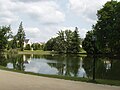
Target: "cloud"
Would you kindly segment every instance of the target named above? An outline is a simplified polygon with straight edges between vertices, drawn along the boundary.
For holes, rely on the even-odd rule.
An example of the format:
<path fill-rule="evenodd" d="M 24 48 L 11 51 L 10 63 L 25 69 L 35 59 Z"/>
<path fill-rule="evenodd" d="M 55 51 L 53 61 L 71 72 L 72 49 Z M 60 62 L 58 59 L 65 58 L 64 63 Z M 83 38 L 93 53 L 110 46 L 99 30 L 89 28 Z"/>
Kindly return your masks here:
<path fill-rule="evenodd" d="M 44 60 L 40 59 L 42 60 L 37 59 L 35 60 L 31 60 L 29 64 L 25 64 L 25 71 L 27 71 L 32 72 L 30 71 L 37 73 L 50 74 L 54 74 L 58 73 L 57 69 L 55 68 L 51 68 L 47 63 L 51 62 L 47 60 L 42 59 Z M 10 65 L 9 64 L 9 66 L 10 66 Z"/>
<path fill-rule="evenodd" d="M 62 31 L 66 30 L 70 30 L 74 31 L 75 29 L 75 27 L 52 27 L 50 26 L 48 27 L 44 28 L 46 27 L 41 28 L 33 27 L 28 27 L 24 28 L 27 38 L 28 38 L 33 42 L 41 42 L 48 41 L 50 38 L 55 37 L 57 36 L 57 32 L 61 30 L 64 30 Z M 78 28 L 79 33 L 81 38 L 85 38 L 85 35 L 88 30 L 84 28 Z"/>
<path fill-rule="evenodd" d="M 88 32 L 88 30 L 84 28 L 80 28 L 80 26 L 78 29 L 80 37 L 81 38 L 85 38 L 86 32 Z M 62 31 L 66 30 L 70 30 L 74 31 L 75 29 L 75 27 L 60 27 L 60 30 L 64 30 Z"/>
<path fill-rule="evenodd" d="M 45 40 L 45 36 L 43 32 L 44 31 L 40 31 L 43 30 L 36 27 L 28 27 L 30 28 L 25 28 L 26 37 L 28 38 L 33 42 L 40 41 L 44 38 Z"/>
<path fill-rule="evenodd" d="M 80 36 L 81 38 L 85 38 L 86 34 L 88 31 L 89 30 L 85 28 L 81 28 L 83 29 L 80 29 Z"/>
<path fill-rule="evenodd" d="M 20 21 L 23 21 L 23 26 L 25 30 L 27 38 L 31 39 L 33 41 L 46 41 L 52 37 L 56 36 L 58 34 L 56 34 L 59 30 L 67 28 L 70 29 L 75 29 L 75 27 L 70 27 L 73 26 L 78 26 L 79 28 L 80 35 L 82 38 L 85 37 L 85 33 L 87 32 L 90 27 L 91 29 L 92 24 L 95 24 L 97 10 L 101 8 L 102 6 L 107 0 L 98 0 L 100 1 L 94 0 L 0 0 L 0 25 L 5 25 L 12 24 L 12 27 L 14 31 L 13 33 L 16 33 L 18 29 L 18 24 L 19 26 Z M 69 2 L 69 6 L 67 9 L 67 5 Z M 67 27 L 62 27 L 64 26 L 69 26 Z"/>
<path fill-rule="evenodd" d="M 19 21 L 25 18 L 25 17 L 29 18 L 29 20 L 41 23 L 42 24 L 57 24 L 63 22 L 65 19 L 65 14 L 60 10 L 59 5 L 54 1 L 56 0 L 44 0 L 46 1 L 42 0 L 31 0 L 28 2 L 23 2 L 27 0 L 10 0 L 4 1 L 6 0 L 0 0 L 0 23 L 3 23 L 4 21 L 4 24 L 12 23 L 14 21 L 20 20 Z"/>
<path fill-rule="evenodd" d="M 56 28 L 58 27 L 53 27 L 50 26 L 46 27 L 39 27 L 41 28 L 35 27 L 28 27 L 24 28 L 26 35 L 26 37 L 30 39 L 32 42 L 42 42 L 47 41 L 51 38 L 56 36 L 56 32 L 57 33 L 59 29 Z"/>
<path fill-rule="evenodd" d="M 59 10 L 57 4 L 53 2 L 48 2 L 50 3 L 46 2 L 40 2 L 42 3 L 37 4 L 39 3 L 35 3 L 31 5 L 32 4 L 30 4 L 26 7 L 26 11 L 26 12 L 29 16 L 34 17 L 40 21 L 41 22 L 47 24 L 54 24 L 59 23 L 64 21 L 65 17 L 65 15 L 60 11 Z M 31 7 L 29 8 L 27 8 L 27 7 Z"/>
<path fill-rule="evenodd" d="M 24 2 L 24 0 L 0 0 L 0 25 L 5 25 L 12 24 L 13 34 L 15 34 L 17 32 L 19 23 L 21 21 L 23 21 L 23 26 L 26 33 L 26 37 L 30 39 L 34 42 L 37 41 L 46 41 L 52 37 L 56 34 L 58 30 L 57 27 L 59 23 L 64 22 L 65 18 L 65 15 L 61 10 L 59 6 L 56 2 L 56 0 L 31 0 L 31 2 Z M 16 25 L 16 27 L 13 26 Z"/>
<path fill-rule="evenodd" d="M 83 19 L 84 17 L 86 21 L 91 22 L 95 22 L 97 18 L 96 16 L 97 12 L 97 10 L 99 10 L 102 6 L 103 5 L 109 0 L 98 0 L 100 1 L 94 0 L 69 0 L 69 9 L 78 15 L 83 17 Z"/>
<path fill-rule="evenodd" d="M 1 12 L 0 15 L 0 24 L 4 25 L 5 24 L 11 24 L 11 23 L 16 21 L 18 19 L 17 16 L 16 16 L 9 11 L 2 12 L 0 11 Z"/>
<path fill-rule="evenodd" d="M 66 30 L 70 30 L 74 31 L 75 29 L 75 27 L 65 27 L 61 26 L 63 27 L 56 27 L 58 26 L 54 27 L 56 26 L 51 27 L 53 26 L 49 26 L 47 27 L 39 27 L 41 28 L 35 27 L 26 27 L 24 28 L 26 35 L 27 39 L 28 38 L 33 42 L 41 42 L 48 41 L 50 38 L 55 37 L 57 36 L 57 32 L 61 30 L 64 30 L 62 31 Z M 81 38 L 85 38 L 85 35 L 88 30 L 84 28 L 80 28 L 79 26 L 78 30 Z"/>
<path fill-rule="evenodd" d="M 27 2 L 34 2 L 47 1 L 57 1 L 55 0 L 12 0 L 14 1 Z"/>
<path fill-rule="evenodd" d="M 22 2 L 17 2 L 16 6 L 14 7 L 14 11 L 19 13 L 20 12 L 21 14 L 25 14 L 26 16 L 31 17 L 31 20 L 34 20 L 44 24 L 55 24 L 63 22 L 65 20 L 65 16 L 63 12 L 60 11 L 59 6 L 57 3 L 51 0 L 49 1 L 42 1 L 30 3 Z"/>
<path fill-rule="evenodd" d="M 18 18 L 10 9 L 11 6 L 12 8 L 13 3 L 12 3 L 8 0 L 7 1 L 7 2 L 4 0 L 0 0 L 0 25 L 8 24 L 12 24 L 10 23 L 14 22 L 18 20 Z"/>

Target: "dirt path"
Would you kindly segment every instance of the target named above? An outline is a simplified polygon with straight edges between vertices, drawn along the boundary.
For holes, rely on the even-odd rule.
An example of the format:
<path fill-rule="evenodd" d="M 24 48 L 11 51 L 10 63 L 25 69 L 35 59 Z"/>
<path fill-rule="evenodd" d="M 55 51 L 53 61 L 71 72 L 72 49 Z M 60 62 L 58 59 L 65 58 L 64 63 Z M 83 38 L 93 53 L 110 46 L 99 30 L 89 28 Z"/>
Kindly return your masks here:
<path fill-rule="evenodd" d="M 120 87 L 115 86 L 103 85 L 89 83 L 81 82 L 73 81 L 58 79 L 52 78 L 48 78 L 39 76 L 29 75 L 23 74 L 12 72 L 1 70 L 0 71 L 0 90 L 120 90 Z"/>

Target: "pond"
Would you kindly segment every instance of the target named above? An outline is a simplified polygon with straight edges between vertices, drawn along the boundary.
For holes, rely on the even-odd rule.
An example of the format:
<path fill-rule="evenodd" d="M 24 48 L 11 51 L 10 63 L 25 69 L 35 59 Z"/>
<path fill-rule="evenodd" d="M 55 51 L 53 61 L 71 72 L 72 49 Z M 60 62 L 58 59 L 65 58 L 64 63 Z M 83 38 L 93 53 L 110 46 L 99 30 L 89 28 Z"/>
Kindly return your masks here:
<path fill-rule="evenodd" d="M 34 54 L 28 55 L 19 55 L 15 54 L 17 55 L 4 55 L 4 58 L 0 60 L 0 65 L 5 66 L 5 67 L 17 70 L 19 70 L 27 72 L 31 72 L 43 74 L 61 75 L 66 76 L 77 77 L 92 78 L 93 72 L 93 57 L 91 56 L 72 55 L 32 55 Z M 112 58 L 97 56 L 95 59 L 95 74 L 96 78 L 101 79 L 107 79 L 116 80 L 120 80 L 120 60 L 117 58 Z"/>

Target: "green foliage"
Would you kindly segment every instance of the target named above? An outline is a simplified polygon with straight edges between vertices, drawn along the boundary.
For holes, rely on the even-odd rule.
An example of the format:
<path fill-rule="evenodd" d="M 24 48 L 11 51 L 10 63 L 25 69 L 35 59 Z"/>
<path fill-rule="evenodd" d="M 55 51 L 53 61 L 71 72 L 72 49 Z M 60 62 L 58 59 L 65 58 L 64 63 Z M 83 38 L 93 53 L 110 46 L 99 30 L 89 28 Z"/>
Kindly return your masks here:
<path fill-rule="evenodd" d="M 9 35 L 10 31 L 10 26 L 6 27 L 8 26 L 4 26 L 0 27 L 0 53 L 6 48 L 10 34 Z"/>
<path fill-rule="evenodd" d="M 34 49 L 32 50 L 43 50 L 44 48 L 44 44 L 34 43 L 30 46 Z"/>
<path fill-rule="evenodd" d="M 17 47 L 17 41 L 16 36 L 14 36 L 12 42 L 11 40 L 12 44 L 11 48 L 12 46 L 12 49 L 16 49 Z"/>
<path fill-rule="evenodd" d="M 117 34 L 116 31 L 118 30 L 115 30 L 116 15 L 115 15 L 117 12 L 116 13 L 117 1 L 110 1 L 108 2 L 104 5 L 102 9 L 99 10 L 97 14 L 98 18 L 98 22 L 96 24 L 94 28 L 95 28 L 96 32 L 95 32 L 97 36 L 97 38 L 99 42 L 99 49 L 103 50 L 101 51 L 104 52 L 113 52 L 113 50 L 115 46 L 114 44 L 116 43 L 116 39 L 115 38 Z"/>
<path fill-rule="evenodd" d="M 72 50 L 71 49 L 72 53 L 78 53 L 80 50 L 80 45 L 81 43 L 78 32 L 78 28 L 76 26 L 74 33 L 73 31 L 73 36 L 71 42 L 72 40 L 72 46 L 71 44 Z"/>
<path fill-rule="evenodd" d="M 72 45 L 72 41 L 73 33 L 71 30 L 65 30 L 65 36 L 66 34 L 65 41 L 67 42 L 66 45 L 66 51 L 67 53 L 71 52 Z"/>
<path fill-rule="evenodd" d="M 81 50 L 80 49 L 81 40 L 78 33 L 78 28 L 76 27 L 74 32 L 70 31 L 72 30 L 68 30 L 62 31 L 62 30 L 57 33 L 58 35 L 58 36 L 49 40 L 48 41 L 45 46 L 45 50 L 49 50 L 52 51 L 52 50 L 56 51 L 60 53 L 77 53 Z"/>
<path fill-rule="evenodd" d="M 21 22 L 16 36 L 16 40 L 18 41 L 18 46 L 21 50 L 22 52 L 24 48 L 22 47 L 24 46 L 25 34 L 22 24 L 22 22 Z"/>
<path fill-rule="evenodd" d="M 82 43 L 83 49 L 88 53 L 93 53 L 93 49 L 94 50 L 92 41 L 93 31 L 88 31 L 84 40 Z"/>
<path fill-rule="evenodd" d="M 30 44 L 27 44 L 25 48 L 25 50 L 31 50 L 31 48 Z"/>
<path fill-rule="evenodd" d="M 119 17 L 120 13 L 120 11 L 118 9 L 120 6 L 120 4 L 116 1 L 112 1 L 114 0 L 107 2 L 102 9 L 98 11 L 98 22 L 95 26 L 96 34 L 98 38 L 99 42 L 99 47 L 103 52 L 116 53 L 120 53 L 120 32 L 119 28 L 120 26 L 118 25 L 120 21 Z"/>
<path fill-rule="evenodd" d="M 0 65 L 6 67 L 7 65 L 7 60 L 3 54 L 0 54 Z"/>
<path fill-rule="evenodd" d="M 97 42 L 96 40 L 98 50 L 103 53 L 120 53 L 120 27 L 119 22 L 120 24 L 120 2 L 119 2 L 112 0 L 110 1 L 108 1 L 99 11 L 98 9 L 97 15 L 98 19 L 97 22 L 93 28 L 94 31 L 93 34 L 96 35 L 97 39 Z M 92 43 L 90 38 L 91 36 L 90 32 L 88 35 L 87 33 L 85 40 L 83 42 L 83 46 L 84 48 L 88 53 L 92 51 L 91 49 L 94 47 L 90 44 Z"/>
<path fill-rule="evenodd" d="M 54 45 L 56 42 L 56 38 L 51 38 L 50 41 L 49 39 L 45 45 L 44 50 L 46 50 L 50 51 L 54 50 Z"/>

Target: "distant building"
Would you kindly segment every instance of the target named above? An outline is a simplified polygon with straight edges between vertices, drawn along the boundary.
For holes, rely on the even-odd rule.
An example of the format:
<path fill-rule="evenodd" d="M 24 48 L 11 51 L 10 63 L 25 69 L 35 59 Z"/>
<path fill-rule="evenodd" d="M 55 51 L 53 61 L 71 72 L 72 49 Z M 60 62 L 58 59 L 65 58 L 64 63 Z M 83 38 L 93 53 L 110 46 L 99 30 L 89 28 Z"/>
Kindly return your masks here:
<path fill-rule="evenodd" d="M 24 44 L 24 46 L 25 48 L 28 43 L 31 47 L 32 43 L 29 39 L 25 39 Z"/>

